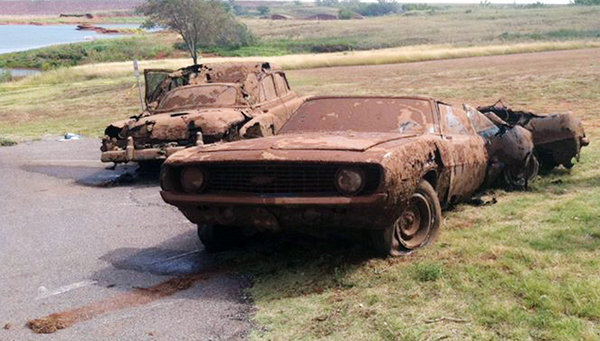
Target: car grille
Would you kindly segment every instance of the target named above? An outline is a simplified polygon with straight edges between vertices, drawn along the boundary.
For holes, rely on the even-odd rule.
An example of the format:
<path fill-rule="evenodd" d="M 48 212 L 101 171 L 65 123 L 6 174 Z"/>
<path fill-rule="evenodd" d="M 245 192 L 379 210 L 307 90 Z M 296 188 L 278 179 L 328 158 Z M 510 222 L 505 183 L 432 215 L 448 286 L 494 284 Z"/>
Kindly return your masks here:
<path fill-rule="evenodd" d="M 344 164 L 318 163 L 220 163 L 203 165 L 203 169 L 207 172 L 208 182 L 204 192 L 219 193 L 242 193 L 284 195 L 326 195 L 337 194 L 334 182 L 336 172 Z M 381 174 L 379 166 L 370 164 L 357 165 L 365 170 L 366 180 L 365 187 L 361 195 L 372 193 L 376 190 L 380 180 Z"/>

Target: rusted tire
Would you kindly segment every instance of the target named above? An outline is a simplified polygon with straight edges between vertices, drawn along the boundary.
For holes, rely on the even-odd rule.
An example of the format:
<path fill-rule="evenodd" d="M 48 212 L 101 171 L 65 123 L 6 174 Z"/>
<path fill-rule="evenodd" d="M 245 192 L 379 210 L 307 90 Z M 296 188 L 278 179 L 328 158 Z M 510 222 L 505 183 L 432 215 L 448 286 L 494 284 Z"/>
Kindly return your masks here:
<path fill-rule="evenodd" d="M 503 173 L 505 183 L 509 189 L 513 189 L 522 190 L 527 189 L 528 185 L 533 181 L 534 181 L 538 174 L 539 173 L 540 165 L 536 156 L 531 154 L 526 157 L 525 161 L 522 166 L 518 167 L 509 167 L 504 170 Z"/>
<path fill-rule="evenodd" d="M 527 171 L 528 183 L 534 182 L 539 173 L 539 167 L 540 165 L 538 160 L 536 156 L 532 154 L 528 161 L 527 166 Z"/>
<path fill-rule="evenodd" d="M 241 235 L 241 229 L 237 227 L 214 225 L 198 225 L 198 235 L 200 240 L 204 245 L 207 252 L 211 253 L 225 251 L 241 245 L 242 238 Z"/>
<path fill-rule="evenodd" d="M 421 181 L 416 190 L 409 200 L 407 206 L 396 220 L 393 225 L 383 230 L 375 230 L 371 232 L 373 244 L 377 253 L 382 257 L 393 256 L 398 256 L 409 253 L 414 250 L 424 246 L 433 241 L 438 235 L 442 217 L 441 206 L 436 192 L 429 182 L 425 181 Z"/>

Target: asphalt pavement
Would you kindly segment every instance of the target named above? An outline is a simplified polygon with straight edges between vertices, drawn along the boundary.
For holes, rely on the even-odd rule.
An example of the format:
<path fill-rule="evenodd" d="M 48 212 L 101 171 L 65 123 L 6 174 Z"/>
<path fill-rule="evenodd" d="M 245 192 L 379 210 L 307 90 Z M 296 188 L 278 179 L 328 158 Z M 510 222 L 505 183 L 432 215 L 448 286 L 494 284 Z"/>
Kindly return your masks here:
<path fill-rule="evenodd" d="M 156 174 L 138 175 L 135 165 L 118 167 L 112 171 L 100 162 L 99 140 L 85 139 L 60 142 L 57 138 L 48 138 L 0 149 L 0 340 L 235 340 L 245 338 L 251 326 L 249 319 L 250 306 L 244 298 L 245 279 L 227 270 L 227 264 L 206 253 L 197 238 L 195 227 L 175 208 L 165 204 L 160 197 Z M 53 333 L 35 334 L 26 323 L 39 318 L 45 328 L 37 330 Z"/>

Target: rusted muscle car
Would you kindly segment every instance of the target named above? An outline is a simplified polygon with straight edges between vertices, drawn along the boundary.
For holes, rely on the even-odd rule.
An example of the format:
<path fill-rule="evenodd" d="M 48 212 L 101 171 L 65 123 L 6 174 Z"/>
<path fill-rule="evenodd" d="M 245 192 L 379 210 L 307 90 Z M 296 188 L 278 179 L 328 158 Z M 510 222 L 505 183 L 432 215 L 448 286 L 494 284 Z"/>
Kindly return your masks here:
<path fill-rule="evenodd" d="M 272 64 L 261 62 L 244 62 L 242 63 L 222 63 L 195 65 L 174 71 L 164 70 L 145 70 L 146 96 L 147 110 L 137 116 L 110 124 L 106 129 L 101 149 L 101 161 L 116 163 L 134 161 L 139 163 L 165 160 L 170 154 L 187 147 L 220 141 L 229 141 L 238 139 L 272 135 L 278 131 L 303 100 L 290 90 L 285 74 Z"/>
<path fill-rule="evenodd" d="M 338 230 L 368 231 L 379 254 L 396 256 L 414 250 L 432 241 L 439 232 L 442 207 L 468 198 L 484 184 L 515 164 L 522 168 L 533 147 L 531 140 L 523 142 L 515 135 L 502 136 L 500 129 L 479 112 L 467 107 L 468 111 L 425 97 L 317 97 L 309 99 L 297 110 L 280 131 L 278 136 L 191 148 L 172 155 L 163 165 L 161 176 L 162 197 L 166 202 L 178 207 L 188 219 L 197 224 L 199 237 L 209 251 L 223 250 L 247 231 L 277 231 L 283 229 L 294 229 L 317 233 Z M 519 149 L 506 160 L 502 154 L 489 156 L 499 150 L 506 152 L 511 148 Z"/>
<path fill-rule="evenodd" d="M 585 134 L 581 120 L 573 115 L 564 113 L 560 114 L 539 115 L 531 112 L 514 110 L 499 101 L 493 105 L 478 107 L 478 109 L 489 118 L 499 123 L 513 127 L 521 126 L 528 130 L 532 133 L 536 156 L 539 161 L 541 170 L 547 172 L 562 164 L 565 168 L 572 168 L 574 158 L 579 161 L 581 147 L 589 145 L 589 141 Z"/>

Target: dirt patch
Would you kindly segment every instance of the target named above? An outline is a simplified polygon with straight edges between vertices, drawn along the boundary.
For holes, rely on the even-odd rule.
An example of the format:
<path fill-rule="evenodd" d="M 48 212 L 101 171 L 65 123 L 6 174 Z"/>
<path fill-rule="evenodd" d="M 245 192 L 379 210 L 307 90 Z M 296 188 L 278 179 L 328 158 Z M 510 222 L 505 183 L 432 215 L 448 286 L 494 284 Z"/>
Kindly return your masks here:
<path fill-rule="evenodd" d="M 27 325 L 33 332 L 43 334 L 50 334 L 62 329 L 68 328 L 78 322 L 89 320 L 97 316 L 105 313 L 147 304 L 164 297 L 170 296 L 180 291 L 189 289 L 192 285 L 198 281 L 208 279 L 210 275 L 216 274 L 216 271 L 210 271 L 204 273 L 177 277 L 147 288 L 135 288 L 129 292 L 113 296 L 75 309 L 49 315 L 39 319 L 30 320 Z"/>

